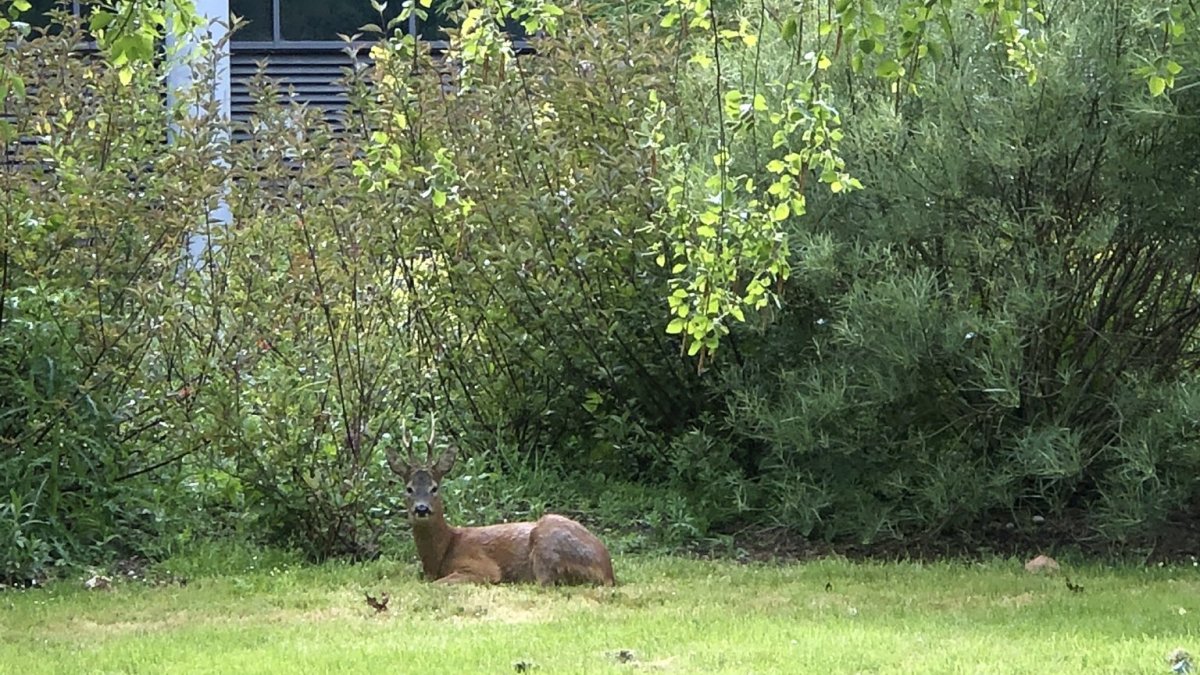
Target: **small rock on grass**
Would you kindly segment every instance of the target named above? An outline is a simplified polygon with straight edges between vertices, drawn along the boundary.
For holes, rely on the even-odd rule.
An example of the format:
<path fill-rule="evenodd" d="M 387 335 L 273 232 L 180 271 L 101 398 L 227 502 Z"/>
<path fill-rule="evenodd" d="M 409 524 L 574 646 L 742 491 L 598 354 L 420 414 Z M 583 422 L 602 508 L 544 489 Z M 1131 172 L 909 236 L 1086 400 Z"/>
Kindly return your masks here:
<path fill-rule="evenodd" d="M 111 589 L 112 579 L 108 577 L 99 575 L 95 575 L 84 582 L 84 588 L 88 590 L 106 590 Z"/>
<path fill-rule="evenodd" d="M 1056 560 L 1046 555 L 1039 555 L 1025 563 L 1025 570 L 1030 573 L 1035 574 L 1052 574 L 1059 571 L 1060 567 Z"/>
<path fill-rule="evenodd" d="M 1190 654 L 1182 648 L 1178 648 L 1171 651 L 1167 656 L 1167 660 L 1173 672 L 1179 675 L 1187 675 L 1196 671 L 1192 663 Z"/>

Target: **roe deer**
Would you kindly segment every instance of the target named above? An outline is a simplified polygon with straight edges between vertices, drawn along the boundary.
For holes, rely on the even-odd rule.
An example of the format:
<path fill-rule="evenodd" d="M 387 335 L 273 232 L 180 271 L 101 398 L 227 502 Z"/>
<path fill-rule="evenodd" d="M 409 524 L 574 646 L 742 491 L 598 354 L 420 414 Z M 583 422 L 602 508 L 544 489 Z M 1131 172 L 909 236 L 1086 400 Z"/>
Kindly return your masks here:
<path fill-rule="evenodd" d="M 478 527 L 452 527 L 446 522 L 439 487 L 440 480 L 453 468 L 457 451 L 452 445 L 434 462 L 434 437 L 431 429 L 425 461 L 418 461 L 413 452 L 411 436 L 405 431 L 401 438 L 408 455 L 405 462 L 389 447 L 386 462 L 405 481 L 407 511 L 425 577 L 438 583 L 488 583 L 537 582 L 543 585 L 571 584 L 615 585 L 610 554 L 601 541 L 581 524 L 564 516 L 548 514 L 537 521 L 500 524 Z"/>

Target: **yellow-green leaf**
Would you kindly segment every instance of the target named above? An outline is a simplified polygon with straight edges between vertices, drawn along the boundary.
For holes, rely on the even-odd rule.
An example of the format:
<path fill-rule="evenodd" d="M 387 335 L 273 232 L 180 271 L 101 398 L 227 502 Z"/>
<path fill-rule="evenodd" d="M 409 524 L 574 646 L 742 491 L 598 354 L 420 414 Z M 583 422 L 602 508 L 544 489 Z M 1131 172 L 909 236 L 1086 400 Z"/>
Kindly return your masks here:
<path fill-rule="evenodd" d="M 795 17 L 789 17 L 785 22 L 781 30 L 782 36 L 785 41 L 790 40 L 797 34 L 797 21 Z"/>
<path fill-rule="evenodd" d="M 118 76 L 120 83 L 124 86 L 128 86 L 131 84 L 133 77 L 133 72 L 131 67 L 126 66 L 118 70 Z"/>

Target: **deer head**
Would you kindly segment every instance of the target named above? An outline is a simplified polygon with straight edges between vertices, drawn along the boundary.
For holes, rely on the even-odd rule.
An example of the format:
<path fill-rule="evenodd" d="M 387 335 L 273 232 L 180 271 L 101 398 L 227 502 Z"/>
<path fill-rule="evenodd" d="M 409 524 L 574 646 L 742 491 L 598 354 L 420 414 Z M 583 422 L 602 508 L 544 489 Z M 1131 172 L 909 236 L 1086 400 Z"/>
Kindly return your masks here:
<path fill-rule="evenodd" d="M 413 438 L 407 428 L 402 428 L 401 441 L 407 455 L 403 460 L 393 448 L 388 448 L 386 456 L 389 467 L 405 481 L 406 503 L 410 521 L 414 522 L 443 518 L 443 508 L 442 499 L 438 492 L 441 479 L 452 469 L 456 459 L 457 448 L 452 445 L 439 455 L 436 453 L 434 420 L 431 415 L 430 434 L 425 443 L 426 447 L 424 460 L 418 459 L 413 447 Z"/>

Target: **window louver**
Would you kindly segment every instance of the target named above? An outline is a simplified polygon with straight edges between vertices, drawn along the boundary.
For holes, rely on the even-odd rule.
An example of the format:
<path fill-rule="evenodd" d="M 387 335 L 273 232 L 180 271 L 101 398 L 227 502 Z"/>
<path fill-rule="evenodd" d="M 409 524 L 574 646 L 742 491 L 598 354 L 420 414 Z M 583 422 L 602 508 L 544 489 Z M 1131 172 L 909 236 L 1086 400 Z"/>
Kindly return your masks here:
<path fill-rule="evenodd" d="M 230 58 L 231 102 L 232 121 L 244 123 L 250 119 L 254 103 L 247 84 L 257 75 L 260 63 L 265 63 L 265 76 L 279 84 L 284 96 L 298 103 L 303 103 L 323 111 L 327 119 L 334 120 L 339 118 L 347 106 L 346 90 L 337 83 L 346 68 L 352 64 L 351 58 L 340 48 L 318 49 L 308 48 L 291 52 L 278 49 L 262 50 L 239 49 L 235 47 Z"/>

